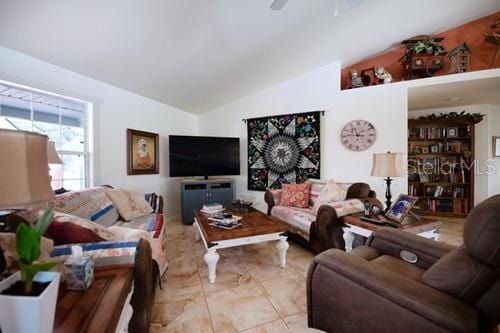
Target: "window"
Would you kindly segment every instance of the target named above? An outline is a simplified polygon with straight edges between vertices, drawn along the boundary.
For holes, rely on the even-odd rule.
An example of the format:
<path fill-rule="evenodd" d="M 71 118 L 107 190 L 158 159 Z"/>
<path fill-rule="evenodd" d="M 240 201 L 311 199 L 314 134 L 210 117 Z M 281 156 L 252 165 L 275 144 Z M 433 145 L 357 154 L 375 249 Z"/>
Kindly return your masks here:
<path fill-rule="evenodd" d="M 88 107 L 88 103 L 74 99 L 36 90 L 18 86 L 0 81 L 0 128 L 38 132 L 48 136 L 50 141 L 54 141 L 57 152 L 63 161 L 62 165 L 53 164 L 49 166 L 52 179 L 52 188 L 57 189 L 63 187 L 68 190 L 78 190 L 88 186 L 88 146 L 86 142 L 87 134 L 86 119 Z"/>

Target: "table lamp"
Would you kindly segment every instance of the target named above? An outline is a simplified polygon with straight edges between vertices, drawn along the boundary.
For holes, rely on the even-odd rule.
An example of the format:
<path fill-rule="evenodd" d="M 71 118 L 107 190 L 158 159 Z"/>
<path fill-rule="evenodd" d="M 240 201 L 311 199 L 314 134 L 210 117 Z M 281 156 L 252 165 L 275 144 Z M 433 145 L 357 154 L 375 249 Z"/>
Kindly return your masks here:
<path fill-rule="evenodd" d="M 49 179 L 48 158 L 48 140 L 47 136 L 29 132 L 0 129 L 0 209 L 7 209 L 11 210 L 20 209 L 24 209 L 32 205 L 48 201 L 54 198 Z"/>
<path fill-rule="evenodd" d="M 404 155 L 401 153 L 394 153 L 388 152 L 386 153 L 379 153 L 373 154 L 373 160 L 372 167 L 371 176 L 380 177 L 385 177 L 386 186 L 386 191 L 385 195 L 386 199 L 386 208 L 384 213 L 388 211 L 392 203 L 391 200 L 392 197 L 390 187 L 392 181 L 392 177 L 403 177 L 406 173 L 404 159 Z"/>
<path fill-rule="evenodd" d="M 63 163 L 56 151 L 55 147 L 55 143 L 51 141 L 48 141 L 47 148 L 48 164 L 63 164 Z"/>

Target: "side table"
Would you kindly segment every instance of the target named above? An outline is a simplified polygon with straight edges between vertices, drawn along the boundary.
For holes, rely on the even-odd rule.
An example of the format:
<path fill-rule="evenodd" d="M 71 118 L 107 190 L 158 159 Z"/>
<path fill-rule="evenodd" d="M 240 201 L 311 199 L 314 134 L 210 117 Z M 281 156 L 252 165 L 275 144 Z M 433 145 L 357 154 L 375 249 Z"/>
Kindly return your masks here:
<path fill-rule="evenodd" d="M 343 222 L 349 226 L 343 228 L 343 236 L 345 243 L 345 248 L 346 252 L 350 252 L 352 250 L 352 246 L 355 234 L 364 237 L 370 237 L 373 232 L 385 228 L 393 228 L 388 226 L 379 225 L 363 221 L 361 218 L 363 214 L 354 214 L 354 215 L 343 216 Z M 406 232 L 413 233 L 425 238 L 439 240 L 439 228 L 441 224 L 438 220 L 427 218 L 422 218 L 418 220 L 411 216 L 407 216 L 402 223 L 398 224 L 398 228 Z"/>
<path fill-rule="evenodd" d="M 133 267 L 114 267 L 116 268 L 96 269 L 94 273 L 94 280 L 92 286 L 86 291 L 71 291 L 67 290 L 64 283 L 60 284 L 54 324 L 54 332 L 115 332 L 121 325 L 126 324 L 125 329 L 126 331 L 132 313 L 131 311 L 130 300 L 133 283 Z"/>

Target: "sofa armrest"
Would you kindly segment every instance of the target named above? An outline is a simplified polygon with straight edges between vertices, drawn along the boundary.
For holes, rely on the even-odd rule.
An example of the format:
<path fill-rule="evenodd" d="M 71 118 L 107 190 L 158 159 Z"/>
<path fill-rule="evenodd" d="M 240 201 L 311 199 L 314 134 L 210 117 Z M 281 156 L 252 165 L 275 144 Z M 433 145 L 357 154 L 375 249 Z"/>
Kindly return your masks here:
<path fill-rule="evenodd" d="M 316 215 L 316 221 L 311 226 L 310 233 L 311 245 L 316 252 L 321 252 L 331 248 L 345 249 L 345 245 L 342 228 L 347 226 L 337 217 L 336 209 L 328 205 L 321 205 Z"/>
<path fill-rule="evenodd" d="M 366 245 L 374 248 L 385 254 L 400 258 L 400 254 L 402 250 L 410 251 L 418 256 L 418 260 L 416 264 L 422 268 L 427 269 L 435 263 L 440 258 L 455 248 L 455 247 L 418 236 L 414 234 L 400 230 L 389 228 L 384 228 L 384 229 L 374 232 L 367 242 Z"/>
<path fill-rule="evenodd" d="M 268 206 L 267 211 L 267 215 L 271 215 L 271 211 L 275 204 L 274 199 L 274 197 L 271 191 L 269 190 L 267 190 L 264 195 L 264 199 Z"/>
<path fill-rule="evenodd" d="M 153 277 L 153 269 L 152 252 L 151 247 L 148 241 L 141 239 L 136 254 L 136 258 L 134 268 L 134 291 L 130 303 L 133 309 L 133 314 L 128 326 L 129 332 L 149 332 L 151 314 L 151 310 L 154 299 L 154 287 L 155 281 Z"/>
<path fill-rule="evenodd" d="M 374 193 L 371 189 L 369 185 L 365 183 L 357 182 L 359 183 L 353 183 L 348 189 L 346 195 L 346 199 L 363 198 L 367 198 L 371 196 L 369 195 L 374 195 Z"/>
<path fill-rule="evenodd" d="M 371 264 L 363 259 L 336 249 L 331 249 L 316 256 L 309 269 L 307 279 L 308 326 L 328 331 L 340 331 L 401 332 L 405 331 L 420 332 L 444 331 L 449 332 L 472 332 L 477 330 L 478 319 L 476 310 L 470 305 L 440 291 L 418 282 L 395 274 L 389 271 Z"/>

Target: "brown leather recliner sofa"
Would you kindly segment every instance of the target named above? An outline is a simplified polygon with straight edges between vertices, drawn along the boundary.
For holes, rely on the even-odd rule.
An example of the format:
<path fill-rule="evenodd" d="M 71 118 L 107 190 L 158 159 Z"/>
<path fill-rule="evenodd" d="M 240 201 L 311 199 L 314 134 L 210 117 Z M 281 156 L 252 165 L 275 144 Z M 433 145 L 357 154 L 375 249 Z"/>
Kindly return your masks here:
<path fill-rule="evenodd" d="M 265 192 L 264 199 L 268 206 L 267 210 L 267 214 L 275 217 L 291 225 L 291 230 L 289 233 L 289 238 L 317 253 L 333 248 L 345 249 L 345 245 L 342 228 L 346 226 L 337 215 L 336 210 L 331 206 L 327 204 L 321 206 L 316 213 L 312 209 L 317 196 L 326 184 L 326 181 L 309 179 L 307 182 L 311 182 L 311 194 L 309 202 L 310 207 L 306 208 L 286 207 L 280 205 L 281 190 L 269 190 Z M 345 188 L 346 195 L 344 200 L 355 199 L 367 200 L 376 205 L 382 207 L 380 201 L 376 199 L 376 194 L 367 183 L 336 183 Z M 286 212 L 290 210 L 290 214 Z"/>
<path fill-rule="evenodd" d="M 332 332 L 455 332 L 494 332 L 500 320 L 500 194 L 483 201 L 471 211 L 464 225 L 464 244 L 456 248 L 393 229 L 385 229 L 373 234 L 365 246 L 356 247 L 350 254 L 334 249 L 326 251 L 315 257 L 309 269 L 307 280 L 308 323 L 310 327 Z"/>

